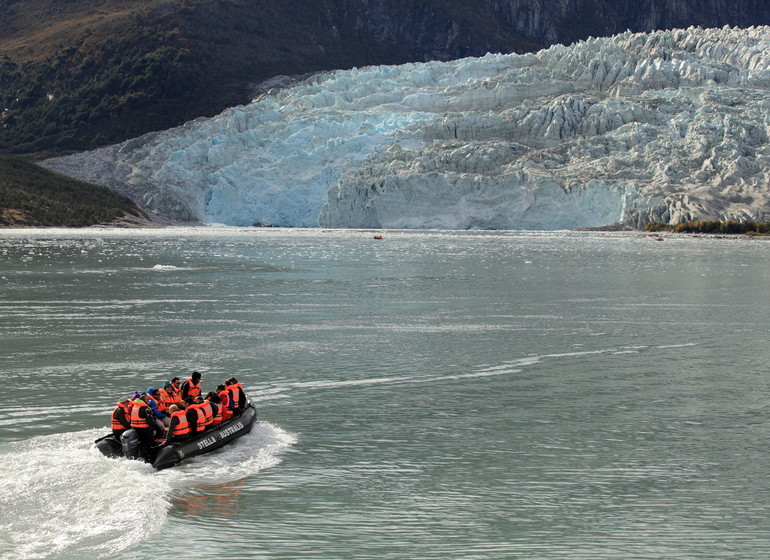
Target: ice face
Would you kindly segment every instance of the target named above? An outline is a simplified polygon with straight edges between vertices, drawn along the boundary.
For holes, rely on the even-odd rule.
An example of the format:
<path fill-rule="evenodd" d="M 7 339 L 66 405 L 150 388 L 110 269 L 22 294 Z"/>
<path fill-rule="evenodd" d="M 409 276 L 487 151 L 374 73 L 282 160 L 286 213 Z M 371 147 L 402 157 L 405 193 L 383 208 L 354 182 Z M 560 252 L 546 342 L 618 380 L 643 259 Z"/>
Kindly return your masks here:
<path fill-rule="evenodd" d="M 624 223 L 637 227 L 650 220 L 674 223 L 690 219 L 768 219 L 770 96 L 770 27 L 744 29 L 690 29 L 592 39 L 568 47 L 558 46 L 529 55 L 496 55 L 445 62 L 372 67 L 324 73 L 221 114 L 96 151 L 46 161 L 46 167 L 120 190 L 157 215 L 173 220 L 244 225 L 363 227 L 518 228 L 554 229 Z"/>

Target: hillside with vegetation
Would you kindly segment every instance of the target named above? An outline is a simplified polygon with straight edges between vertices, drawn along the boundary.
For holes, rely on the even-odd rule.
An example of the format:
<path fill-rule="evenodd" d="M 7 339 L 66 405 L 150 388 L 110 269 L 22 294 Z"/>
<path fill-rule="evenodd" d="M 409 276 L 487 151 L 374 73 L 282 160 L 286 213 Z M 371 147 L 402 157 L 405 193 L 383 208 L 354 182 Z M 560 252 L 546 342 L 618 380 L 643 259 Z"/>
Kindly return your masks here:
<path fill-rule="evenodd" d="M 0 55 L 0 103 L 3 107 L 0 152 L 27 152 L 81 150 L 176 124 L 194 115 L 212 113 L 220 108 L 210 105 L 216 91 L 206 96 L 207 86 L 201 58 L 193 55 L 179 29 L 161 13 L 148 9 L 149 2 L 15 2 L 4 0 L 0 14 L 5 18 Z"/>
<path fill-rule="evenodd" d="M 128 198 L 107 189 L 56 174 L 16 157 L 0 156 L 0 226 L 47 226 L 80 227 L 108 223 L 131 223 L 146 221 L 146 217 Z"/>

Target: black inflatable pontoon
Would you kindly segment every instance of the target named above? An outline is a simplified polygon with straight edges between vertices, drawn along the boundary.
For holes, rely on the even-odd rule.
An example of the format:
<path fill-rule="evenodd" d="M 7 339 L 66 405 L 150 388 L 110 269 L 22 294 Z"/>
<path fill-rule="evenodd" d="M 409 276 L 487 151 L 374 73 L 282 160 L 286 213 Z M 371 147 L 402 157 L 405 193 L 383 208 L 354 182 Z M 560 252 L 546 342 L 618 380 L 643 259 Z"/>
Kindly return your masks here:
<path fill-rule="evenodd" d="M 187 458 L 207 453 L 219 448 L 236 439 L 250 432 L 257 419 L 257 411 L 249 401 L 246 407 L 240 415 L 227 421 L 216 428 L 210 429 L 183 442 L 148 449 L 144 449 L 137 433 L 131 429 L 125 431 L 120 439 L 110 434 L 95 441 L 96 446 L 103 455 L 110 457 L 124 457 L 149 462 L 157 469 L 172 467 Z"/>

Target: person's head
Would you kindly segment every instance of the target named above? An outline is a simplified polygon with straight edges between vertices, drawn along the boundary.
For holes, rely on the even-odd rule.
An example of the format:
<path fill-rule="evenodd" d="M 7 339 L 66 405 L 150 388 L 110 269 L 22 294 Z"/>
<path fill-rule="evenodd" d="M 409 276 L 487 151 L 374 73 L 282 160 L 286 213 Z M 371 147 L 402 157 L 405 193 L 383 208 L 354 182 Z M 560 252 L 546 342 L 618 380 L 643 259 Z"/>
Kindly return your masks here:
<path fill-rule="evenodd" d="M 172 385 L 171 382 L 167 382 L 169 381 L 165 382 L 163 388 L 164 390 L 168 390 Z"/>
<path fill-rule="evenodd" d="M 194 371 L 191 376 L 193 381 L 196 382 L 200 380 L 202 376 L 199 372 L 195 371 Z"/>
<path fill-rule="evenodd" d="M 238 383 L 238 381 L 236 377 L 231 377 L 226 381 L 226 385 L 233 385 Z"/>
<path fill-rule="evenodd" d="M 171 406 L 170 404 L 168 411 L 172 414 L 177 411 L 179 410 L 179 408 L 176 404 L 172 404 Z"/>
<path fill-rule="evenodd" d="M 200 395 L 195 397 L 194 402 L 197 404 L 202 403 L 204 399 L 203 399 Z"/>
<path fill-rule="evenodd" d="M 147 393 L 146 392 L 142 392 L 140 396 L 140 399 L 146 403 L 149 401 L 149 397 Z"/>
<path fill-rule="evenodd" d="M 173 377 L 170 384 L 177 388 L 181 385 L 181 381 L 179 377 Z"/>
<path fill-rule="evenodd" d="M 123 397 L 119 400 L 119 404 L 126 404 L 130 402 L 130 398 L 128 397 Z"/>
<path fill-rule="evenodd" d="M 212 391 L 206 395 L 206 399 L 215 403 L 220 403 L 221 401 L 218 394 L 216 392 Z"/>
<path fill-rule="evenodd" d="M 221 384 L 217 386 L 216 389 L 217 392 L 221 392 L 225 390 L 226 388 L 224 384 Z"/>

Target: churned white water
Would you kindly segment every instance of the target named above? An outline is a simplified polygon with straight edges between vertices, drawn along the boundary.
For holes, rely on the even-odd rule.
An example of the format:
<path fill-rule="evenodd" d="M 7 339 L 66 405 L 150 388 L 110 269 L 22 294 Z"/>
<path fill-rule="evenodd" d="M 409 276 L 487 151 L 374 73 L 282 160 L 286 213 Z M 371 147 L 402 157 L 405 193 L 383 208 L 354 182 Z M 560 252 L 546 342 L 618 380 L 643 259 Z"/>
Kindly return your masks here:
<path fill-rule="evenodd" d="M 191 487 L 228 484 L 280 463 L 280 453 L 296 441 L 293 436 L 267 423 L 261 423 L 235 444 L 202 460 L 194 458 L 174 469 L 158 472 L 149 465 L 136 461 L 105 458 L 93 446 L 94 440 L 104 434 L 105 430 L 87 430 L 35 437 L 0 447 L 0 474 L 4 482 L 4 491 L 0 499 L 3 515 L 4 554 L 9 558 L 59 558 L 108 557 L 162 532 L 175 493 Z"/>

